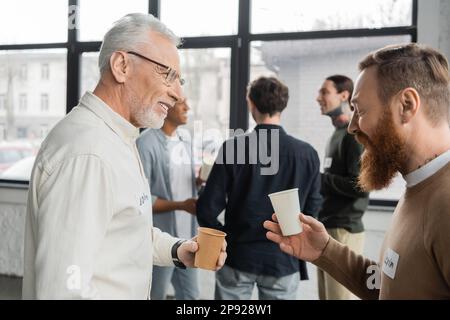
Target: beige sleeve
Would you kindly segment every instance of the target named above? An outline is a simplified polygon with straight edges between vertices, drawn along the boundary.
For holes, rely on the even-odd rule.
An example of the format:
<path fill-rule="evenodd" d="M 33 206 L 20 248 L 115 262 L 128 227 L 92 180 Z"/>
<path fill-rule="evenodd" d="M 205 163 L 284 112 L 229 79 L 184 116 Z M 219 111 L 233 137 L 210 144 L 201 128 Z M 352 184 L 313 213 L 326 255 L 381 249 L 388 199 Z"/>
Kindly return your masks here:
<path fill-rule="evenodd" d="M 313 262 L 315 265 L 329 274 L 336 280 L 361 299 L 374 300 L 379 299 L 379 285 L 381 280 L 380 271 L 376 263 L 357 254 L 331 237 L 321 257 Z"/>
<path fill-rule="evenodd" d="M 438 205 L 433 206 L 429 211 L 425 224 L 424 243 L 427 251 L 430 256 L 436 263 L 439 269 L 443 279 L 450 289 L 450 211 L 450 207 L 447 200 L 444 204 L 441 200 Z M 445 198 L 449 199 L 448 196 Z"/>
<path fill-rule="evenodd" d="M 176 238 L 165 232 L 163 232 L 159 229 L 155 227 L 152 228 L 153 244 L 153 263 L 158 266 L 174 266 L 171 254 L 171 250 L 173 246 L 176 242 L 180 240 L 179 238 Z"/>

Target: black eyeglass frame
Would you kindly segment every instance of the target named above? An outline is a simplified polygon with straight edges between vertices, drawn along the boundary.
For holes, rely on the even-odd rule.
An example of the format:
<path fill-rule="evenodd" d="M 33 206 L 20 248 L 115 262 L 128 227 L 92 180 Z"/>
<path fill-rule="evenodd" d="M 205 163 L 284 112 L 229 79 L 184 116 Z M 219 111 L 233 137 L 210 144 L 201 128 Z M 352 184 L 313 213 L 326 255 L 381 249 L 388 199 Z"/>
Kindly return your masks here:
<path fill-rule="evenodd" d="M 127 53 L 138 57 L 153 63 L 161 67 L 166 69 L 165 74 L 166 72 L 166 77 L 165 79 L 168 85 L 172 84 L 176 79 L 178 79 L 180 83 L 181 86 L 184 85 L 185 81 L 184 79 L 180 77 L 179 73 L 174 69 L 168 66 L 145 56 L 133 51 L 127 51 Z"/>

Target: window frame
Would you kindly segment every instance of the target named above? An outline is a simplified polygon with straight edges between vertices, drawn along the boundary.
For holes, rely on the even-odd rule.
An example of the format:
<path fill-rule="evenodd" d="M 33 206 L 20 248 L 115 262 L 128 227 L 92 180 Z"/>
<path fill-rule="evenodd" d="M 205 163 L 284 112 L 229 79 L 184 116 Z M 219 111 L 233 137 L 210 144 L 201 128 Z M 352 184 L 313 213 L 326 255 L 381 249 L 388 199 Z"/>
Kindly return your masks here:
<path fill-rule="evenodd" d="M 40 96 L 40 111 L 43 112 L 48 113 L 49 111 L 49 94 L 47 93 L 41 93 Z"/>
<path fill-rule="evenodd" d="M 18 110 L 17 110 L 19 113 L 26 112 L 28 107 L 28 97 L 27 93 L 19 93 L 19 99 Z"/>
<path fill-rule="evenodd" d="M 41 63 L 41 80 L 44 81 L 50 80 L 50 67 L 49 63 L 45 62 L 43 63 Z"/>
<path fill-rule="evenodd" d="M 249 121 L 246 103 L 246 88 L 249 81 L 250 67 L 250 47 L 252 41 L 267 41 L 321 39 L 359 37 L 410 35 L 413 42 L 417 42 L 418 28 L 418 0 L 412 0 L 412 20 L 410 26 L 390 27 L 375 29 L 352 29 L 278 33 L 250 33 L 251 5 L 251 0 L 239 0 L 238 7 L 238 30 L 236 35 L 216 36 L 188 37 L 183 38 L 184 42 L 180 49 L 231 48 L 230 111 L 230 129 L 248 129 Z M 72 108 L 77 105 L 80 98 L 81 74 L 81 55 L 86 52 L 98 52 L 101 45 L 100 41 L 83 42 L 79 40 L 78 28 L 68 29 L 67 42 L 57 43 L 0 45 L 0 50 L 53 49 L 67 49 L 67 72 L 66 113 L 70 112 Z M 160 17 L 160 0 L 149 0 L 148 11 L 156 17 Z M 372 199 L 371 204 L 384 207 L 389 206 L 394 206 L 398 201 L 378 199 Z M 23 185 L 23 181 L 0 180 L 0 185 Z M 68 8 L 79 5 L 79 0 L 67 0 Z M 79 23 L 79 19 L 75 22 Z"/>

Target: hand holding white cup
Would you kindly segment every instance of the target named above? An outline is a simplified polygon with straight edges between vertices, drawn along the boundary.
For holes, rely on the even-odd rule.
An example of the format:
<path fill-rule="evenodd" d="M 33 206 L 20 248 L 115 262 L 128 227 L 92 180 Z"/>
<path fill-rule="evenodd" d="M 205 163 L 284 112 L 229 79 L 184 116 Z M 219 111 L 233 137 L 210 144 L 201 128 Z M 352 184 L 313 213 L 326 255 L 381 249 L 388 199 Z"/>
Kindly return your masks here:
<path fill-rule="evenodd" d="M 279 223 L 283 236 L 286 236 L 298 234 L 302 232 L 302 227 L 301 223 L 299 219 L 300 207 L 298 188 L 286 190 L 280 192 L 269 194 L 270 199 Z"/>

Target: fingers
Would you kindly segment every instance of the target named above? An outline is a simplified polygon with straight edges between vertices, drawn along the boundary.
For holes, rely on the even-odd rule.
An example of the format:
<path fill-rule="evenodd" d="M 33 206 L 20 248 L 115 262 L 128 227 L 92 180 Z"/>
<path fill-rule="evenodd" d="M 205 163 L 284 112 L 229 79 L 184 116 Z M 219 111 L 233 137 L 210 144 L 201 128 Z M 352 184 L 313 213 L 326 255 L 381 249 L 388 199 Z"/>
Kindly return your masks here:
<path fill-rule="evenodd" d="M 265 221 L 263 225 L 266 229 L 273 232 L 273 233 L 280 234 L 282 233 L 279 225 L 276 223 L 269 221 Z"/>
<path fill-rule="evenodd" d="M 225 263 L 227 256 L 226 250 L 227 246 L 227 244 L 226 240 L 224 240 L 222 245 L 221 252 L 219 256 L 219 257 L 215 271 L 217 271 L 221 269 Z"/>
<path fill-rule="evenodd" d="M 312 232 L 312 228 L 308 225 L 303 223 L 302 224 L 303 231 L 308 232 Z"/>
<path fill-rule="evenodd" d="M 272 214 L 272 219 L 274 222 L 278 222 L 278 221 L 277 217 L 275 213 Z"/>
<path fill-rule="evenodd" d="M 283 241 L 283 237 L 281 235 L 274 233 L 270 231 L 266 233 L 266 235 L 267 239 L 268 239 L 274 242 L 279 244 L 280 243 Z"/>
<path fill-rule="evenodd" d="M 269 232 L 266 233 L 266 237 L 270 240 L 274 242 L 279 244 L 280 249 L 285 253 L 289 254 L 290 255 L 294 255 L 294 250 L 292 246 L 287 244 L 284 242 L 282 241 L 286 238 L 279 235 L 269 231 Z"/>
<path fill-rule="evenodd" d="M 227 244 L 226 240 L 225 239 L 222 245 L 221 251 L 224 252 L 226 252 Z"/>
<path fill-rule="evenodd" d="M 294 251 L 292 246 L 290 245 L 288 245 L 283 242 L 284 237 L 280 235 L 269 231 L 269 232 L 266 233 L 266 237 L 270 240 L 274 242 L 279 244 L 280 248 L 283 252 L 288 254 L 290 255 L 294 255 Z"/>
<path fill-rule="evenodd" d="M 293 247 L 289 245 L 287 245 L 284 243 L 280 243 L 280 245 L 279 245 L 281 250 L 285 253 L 290 255 L 294 255 Z"/>
<path fill-rule="evenodd" d="M 224 265 L 227 257 L 227 253 L 225 252 L 221 252 L 221 255 L 220 253 L 219 257 L 215 270 L 216 271 L 220 270 Z"/>
<path fill-rule="evenodd" d="M 312 231 L 324 231 L 324 227 L 323 224 L 314 218 L 310 216 L 305 215 L 301 213 L 300 216 L 300 220 L 305 224 L 311 227 Z"/>
<path fill-rule="evenodd" d="M 194 253 L 198 251 L 198 243 L 195 241 L 189 240 L 185 242 L 186 246 L 186 249 L 190 252 Z"/>

